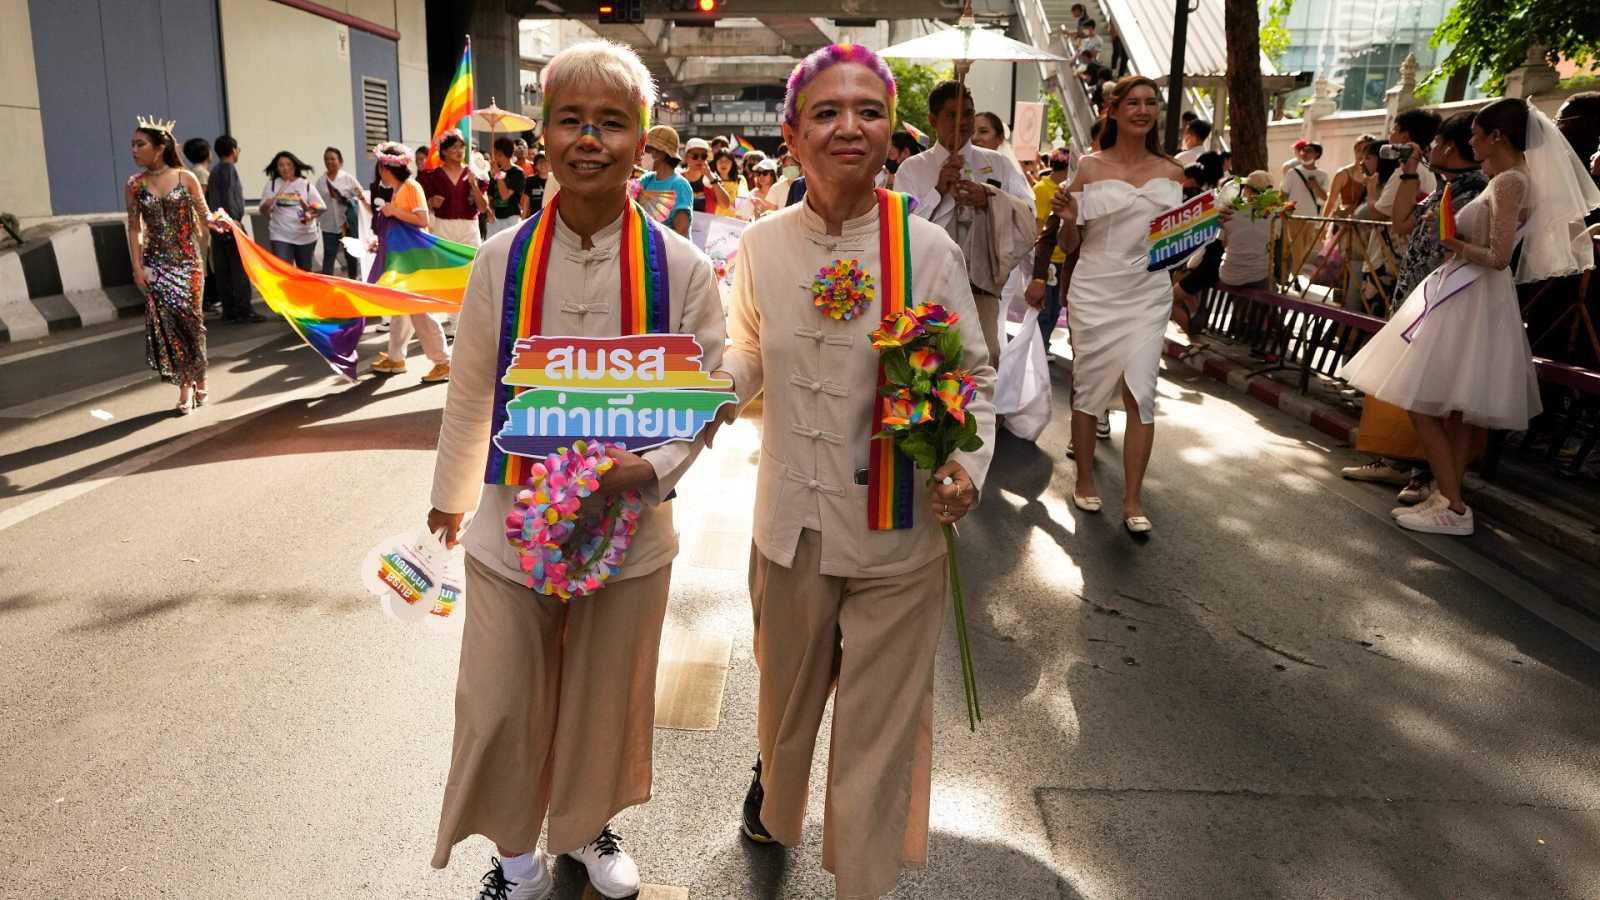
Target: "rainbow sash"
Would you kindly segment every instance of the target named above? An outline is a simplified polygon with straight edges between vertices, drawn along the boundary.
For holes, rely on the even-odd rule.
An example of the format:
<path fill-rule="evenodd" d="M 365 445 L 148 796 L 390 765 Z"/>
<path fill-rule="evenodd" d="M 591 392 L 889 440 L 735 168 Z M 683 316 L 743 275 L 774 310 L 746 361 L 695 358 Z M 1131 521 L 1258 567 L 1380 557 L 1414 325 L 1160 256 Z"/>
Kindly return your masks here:
<path fill-rule="evenodd" d="M 554 237 L 558 197 L 519 227 L 510 247 L 502 300 L 502 314 L 491 435 L 500 434 L 508 418 L 507 403 L 524 389 L 505 383 L 518 340 L 540 334 L 548 265 Z M 670 332 L 670 297 L 665 238 L 660 226 L 651 221 L 639 205 L 631 202 L 624 215 L 618 256 L 621 270 L 621 335 Z M 520 485 L 527 483 L 535 458 L 505 453 L 491 440 L 486 464 L 485 484 Z"/>
<path fill-rule="evenodd" d="M 910 529 L 915 492 L 915 464 L 888 439 L 873 439 L 870 443 L 868 474 L 868 528 L 874 531 Z M 911 306 L 912 272 L 909 238 L 910 199 L 908 195 L 879 188 L 876 192 L 878 196 L 881 270 L 879 281 L 882 317 L 900 312 Z M 881 392 L 888 380 L 881 361 L 877 379 L 878 395 L 875 402 L 872 420 L 872 434 L 881 434 L 888 400 Z"/>

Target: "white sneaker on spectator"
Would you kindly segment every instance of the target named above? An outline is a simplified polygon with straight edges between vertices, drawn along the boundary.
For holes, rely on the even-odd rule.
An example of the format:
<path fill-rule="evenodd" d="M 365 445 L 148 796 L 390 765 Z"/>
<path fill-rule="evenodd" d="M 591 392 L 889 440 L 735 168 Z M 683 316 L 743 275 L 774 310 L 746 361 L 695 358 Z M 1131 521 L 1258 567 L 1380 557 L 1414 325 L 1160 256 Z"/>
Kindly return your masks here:
<path fill-rule="evenodd" d="M 1397 501 L 1403 504 L 1413 504 L 1420 503 L 1436 493 L 1436 483 L 1430 479 L 1412 478 L 1401 490 L 1397 496 Z"/>
<path fill-rule="evenodd" d="M 602 896 L 612 899 L 630 897 L 640 890 L 640 877 L 636 863 L 620 846 L 620 837 L 608 824 L 594 840 L 575 851 L 569 852 L 567 856 L 583 864 L 586 868 L 590 884 Z"/>
<path fill-rule="evenodd" d="M 1431 493 L 1424 499 L 1415 505 L 1394 507 L 1391 511 L 1391 516 L 1397 519 L 1404 515 L 1428 511 L 1447 503 L 1442 493 L 1436 492 Z"/>
<path fill-rule="evenodd" d="M 1411 471 L 1400 469 L 1383 460 L 1377 460 L 1364 465 L 1341 468 L 1341 475 L 1347 479 L 1368 482 L 1384 483 L 1402 486 L 1408 484 L 1411 479 Z"/>
<path fill-rule="evenodd" d="M 1455 513 L 1446 503 L 1421 512 L 1413 511 L 1396 519 L 1397 525 L 1408 530 L 1427 533 L 1461 536 L 1471 535 L 1474 530 L 1474 517 L 1470 507 L 1464 507 L 1463 513 Z"/>
<path fill-rule="evenodd" d="M 554 888 L 553 878 L 545 861 L 544 854 L 536 849 L 532 854 L 531 872 L 508 872 L 500 859 L 492 858 L 493 868 L 483 876 L 481 888 L 476 900 L 546 900 Z M 513 880 L 513 874 L 520 876 L 520 880 Z"/>
<path fill-rule="evenodd" d="M 1111 436 L 1111 426 L 1109 420 L 1109 410 L 1101 416 L 1097 418 L 1096 427 L 1096 437 L 1102 440 L 1108 440 Z"/>

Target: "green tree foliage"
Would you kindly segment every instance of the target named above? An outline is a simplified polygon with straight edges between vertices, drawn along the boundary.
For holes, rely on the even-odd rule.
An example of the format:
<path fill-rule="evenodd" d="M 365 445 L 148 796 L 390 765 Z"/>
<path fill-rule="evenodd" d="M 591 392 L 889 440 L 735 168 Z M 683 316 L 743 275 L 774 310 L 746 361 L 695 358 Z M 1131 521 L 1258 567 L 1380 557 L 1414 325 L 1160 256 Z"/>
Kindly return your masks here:
<path fill-rule="evenodd" d="M 937 67 L 892 58 L 885 60 L 896 80 L 897 94 L 897 116 L 900 121 L 908 122 L 925 133 L 932 135 L 933 129 L 929 121 L 927 98 L 933 87 L 942 81 L 953 77 L 953 66 Z"/>
<path fill-rule="evenodd" d="M 1045 109 L 1046 121 L 1044 141 L 1047 146 L 1054 146 L 1056 141 L 1064 142 L 1070 139 L 1071 130 L 1068 118 L 1058 96 L 1050 93 L 1045 99 L 1046 105 Z"/>
<path fill-rule="evenodd" d="M 1260 31 L 1261 50 L 1275 65 L 1279 63 L 1292 42 L 1291 34 L 1284 23 L 1293 5 L 1293 0 L 1272 0 L 1266 3 Z"/>
<path fill-rule="evenodd" d="M 1432 35 L 1434 47 L 1450 44 L 1454 46 L 1437 70 L 1428 77 L 1428 83 L 1463 69 L 1486 75 L 1489 88 L 1498 90 L 1507 72 L 1524 64 L 1531 47 L 1540 46 L 1563 59 L 1582 65 L 1600 60 L 1600 16 L 1593 0 L 1458 0 Z"/>

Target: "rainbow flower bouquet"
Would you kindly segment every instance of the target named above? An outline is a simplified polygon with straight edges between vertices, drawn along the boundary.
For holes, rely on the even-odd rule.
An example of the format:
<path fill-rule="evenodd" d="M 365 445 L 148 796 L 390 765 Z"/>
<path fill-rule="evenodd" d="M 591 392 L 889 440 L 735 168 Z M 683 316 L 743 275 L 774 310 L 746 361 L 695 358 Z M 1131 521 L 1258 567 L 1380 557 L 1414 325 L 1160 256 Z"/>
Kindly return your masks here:
<path fill-rule="evenodd" d="M 889 442 L 919 469 L 937 470 L 957 451 L 974 451 L 983 446 L 975 418 L 967 411 L 977 392 L 974 378 L 959 366 L 963 350 L 957 315 L 936 304 L 924 304 L 887 315 L 871 337 L 874 349 L 880 352 L 880 430 L 873 438 Z M 954 525 L 943 525 L 969 725 L 973 730 L 981 718 L 965 618 Z"/>

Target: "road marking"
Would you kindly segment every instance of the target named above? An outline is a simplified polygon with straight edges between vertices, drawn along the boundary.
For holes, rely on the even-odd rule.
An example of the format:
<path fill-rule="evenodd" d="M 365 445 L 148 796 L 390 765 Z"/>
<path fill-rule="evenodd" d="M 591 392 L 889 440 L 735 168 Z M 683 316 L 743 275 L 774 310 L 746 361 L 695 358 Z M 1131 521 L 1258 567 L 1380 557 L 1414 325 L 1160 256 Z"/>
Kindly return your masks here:
<path fill-rule="evenodd" d="M 147 326 L 142 322 L 135 325 L 130 325 L 103 333 L 18 353 L 0 357 L 0 366 L 35 358 L 143 331 Z M 13 341 L 18 339 L 13 335 Z"/>
<path fill-rule="evenodd" d="M 144 370 L 22 404 L 0 409 L 0 419 L 37 419 L 127 388 L 155 380 L 160 376 L 152 370 Z M 265 344 L 285 337 L 284 332 L 270 335 L 252 337 L 214 348 L 207 355 L 212 360 L 237 358 Z"/>
<path fill-rule="evenodd" d="M 174 455 L 220 436 L 277 407 L 303 399 L 327 394 L 331 386 L 326 384 L 308 386 L 273 398 L 232 417 L 182 435 L 166 443 L 103 470 L 92 478 L 50 490 L 33 499 L 0 512 L 0 532 L 5 530 L 128 475 L 136 473 Z"/>

